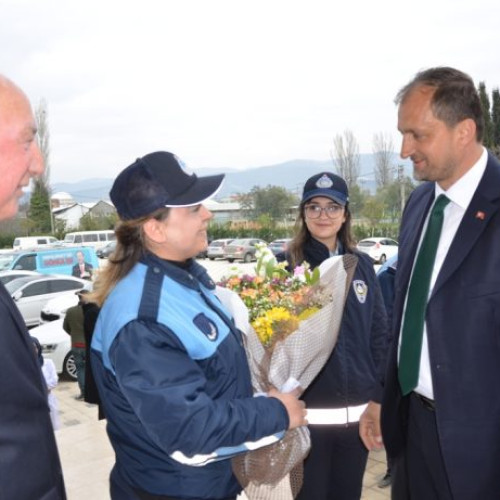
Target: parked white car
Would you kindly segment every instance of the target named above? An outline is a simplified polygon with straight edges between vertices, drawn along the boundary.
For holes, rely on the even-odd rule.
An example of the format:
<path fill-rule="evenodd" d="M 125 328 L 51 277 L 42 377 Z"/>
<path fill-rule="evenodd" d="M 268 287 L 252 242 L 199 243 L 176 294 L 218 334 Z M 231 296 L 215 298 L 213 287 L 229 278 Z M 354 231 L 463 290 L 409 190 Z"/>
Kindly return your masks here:
<path fill-rule="evenodd" d="M 33 236 L 31 237 L 18 237 L 14 239 L 13 246 L 13 250 L 30 249 L 41 247 L 45 247 L 56 246 L 62 243 L 54 237 L 50 236 Z"/>
<path fill-rule="evenodd" d="M 0 271 L 0 282 L 4 285 L 15 279 L 27 276 L 40 276 L 42 274 L 35 271 L 19 270 L 6 270 L 4 271 Z"/>
<path fill-rule="evenodd" d="M 357 247 L 358 250 L 369 255 L 373 259 L 375 263 L 383 264 L 388 259 L 398 254 L 398 242 L 390 238 L 376 237 L 370 238 L 364 239 L 358 242 Z"/>
<path fill-rule="evenodd" d="M 64 317 L 68 308 L 78 305 L 78 297 L 75 292 L 70 294 L 64 294 L 49 300 L 46 304 L 42 307 L 40 315 L 40 323 L 46 323 L 60 319 L 64 319 Z"/>
<path fill-rule="evenodd" d="M 6 284 L 5 286 L 15 302 L 24 320 L 27 327 L 36 326 L 40 323 L 40 314 L 44 305 L 51 299 L 64 294 L 70 295 L 74 295 L 75 291 L 88 287 L 88 281 L 70 276 L 64 275 L 38 275 L 36 276 L 28 276 L 15 279 Z"/>
<path fill-rule="evenodd" d="M 57 372 L 66 376 L 71 379 L 76 380 L 76 369 L 71 350 L 71 336 L 63 330 L 63 319 L 58 320 L 43 324 L 30 330 L 30 335 L 38 339 L 42 347 L 42 353 L 44 357 L 50 359 L 54 362 Z"/>

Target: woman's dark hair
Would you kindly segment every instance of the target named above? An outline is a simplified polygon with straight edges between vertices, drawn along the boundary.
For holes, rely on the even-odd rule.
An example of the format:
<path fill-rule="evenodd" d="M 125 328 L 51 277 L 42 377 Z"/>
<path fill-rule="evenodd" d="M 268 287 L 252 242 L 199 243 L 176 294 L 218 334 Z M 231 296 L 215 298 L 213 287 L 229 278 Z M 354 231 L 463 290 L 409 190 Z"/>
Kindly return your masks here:
<path fill-rule="evenodd" d="M 301 264 L 304 260 L 304 246 L 308 240 L 312 238 L 312 236 L 305 222 L 305 214 L 304 207 L 306 203 L 302 202 L 299 207 L 299 212 L 295 224 L 295 235 L 289 245 L 289 265 L 292 269 Z M 344 210 L 345 221 L 339 231 L 337 236 L 343 247 L 346 252 L 355 250 L 355 243 L 351 233 L 351 222 L 352 216 L 349 208 L 349 204 L 346 204 Z"/>
<path fill-rule="evenodd" d="M 450 67 L 435 67 L 417 73 L 413 79 L 398 92 L 395 101 L 398 105 L 404 102 L 408 95 L 418 87 L 430 87 L 435 89 L 431 102 L 431 106 L 435 117 L 442 121 L 449 127 L 453 127 L 465 119 L 472 119 L 476 125 L 476 138 L 478 142 L 482 142 L 484 131 L 484 120 L 479 96 L 473 81 L 467 74 Z"/>

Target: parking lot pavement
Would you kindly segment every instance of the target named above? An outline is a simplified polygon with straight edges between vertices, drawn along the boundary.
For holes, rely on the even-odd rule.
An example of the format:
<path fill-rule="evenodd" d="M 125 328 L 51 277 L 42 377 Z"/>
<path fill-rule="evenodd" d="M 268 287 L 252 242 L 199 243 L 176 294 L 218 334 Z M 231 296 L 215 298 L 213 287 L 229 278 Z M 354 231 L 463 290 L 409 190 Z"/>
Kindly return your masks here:
<path fill-rule="evenodd" d="M 54 392 L 58 400 L 60 413 L 61 429 L 55 432 L 62 464 L 68 499 L 73 500 L 109 500 L 109 474 L 114 462 L 114 453 L 109 443 L 105 429 L 105 421 L 97 421 L 97 406 L 73 399 L 78 393 L 78 388 L 76 382 L 61 380 Z M 375 485 L 385 472 L 385 452 L 371 452 L 364 479 L 362 500 L 381 500 L 390 498 L 390 489 L 381 490 Z M 246 496 L 242 495 L 239 500 L 244 500 Z"/>

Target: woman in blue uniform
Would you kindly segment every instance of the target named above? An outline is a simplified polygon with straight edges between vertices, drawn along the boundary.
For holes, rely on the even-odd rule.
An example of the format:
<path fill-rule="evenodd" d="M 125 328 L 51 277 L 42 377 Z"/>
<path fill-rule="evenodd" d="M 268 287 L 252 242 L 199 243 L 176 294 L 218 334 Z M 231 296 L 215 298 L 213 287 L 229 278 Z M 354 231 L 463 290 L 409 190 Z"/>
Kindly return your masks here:
<path fill-rule="evenodd" d="M 304 465 L 304 483 L 299 496 L 299 500 L 353 500 L 361 498 L 362 480 L 369 452 L 360 437 L 360 418 L 364 419 L 367 434 L 374 439 L 378 432 L 378 418 L 387 343 L 386 315 L 380 289 L 375 276 L 372 260 L 366 255 L 356 252 L 350 230 L 351 215 L 349 210 L 347 185 L 343 179 L 329 172 L 323 172 L 309 178 L 305 184 L 297 222 L 297 230 L 286 254 L 279 255 L 277 260 L 287 260 L 290 270 L 305 261 L 314 268 L 331 256 L 352 253 L 357 255 L 358 261 L 346 302 L 337 343 L 333 353 L 320 373 L 302 396 L 308 408 L 308 418 L 311 435 L 311 451 Z"/>
<path fill-rule="evenodd" d="M 207 225 L 212 216 L 202 203 L 219 189 L 224 176 L 199 177 L 187 173 L 178 159 L 169 152 L 156 152 L 139 159 L 120 173 L 113 185 L 110 195 L 121 220 L 116 229 L 117 247 L 107 266 L 100 274 L 92 299 L 101 308 L 92 341 L 91 352 L 92 367 L 108 423 L 107 431 L 116 454 L 116 462 L 111 475 L 111 495 L 112 499 L 201 500 L 234 499 L 241 489 L 232 472 L 229 458 L 251 447 L 278 440 L 287 429 L 306 424 L 304 404 L 295 395 L 274 393 L 269 397 L 252 397 L 249 371 L 240 332 L 214 293 L 214 284 L 204 269 L 193 258 L 207 246 Z"/>

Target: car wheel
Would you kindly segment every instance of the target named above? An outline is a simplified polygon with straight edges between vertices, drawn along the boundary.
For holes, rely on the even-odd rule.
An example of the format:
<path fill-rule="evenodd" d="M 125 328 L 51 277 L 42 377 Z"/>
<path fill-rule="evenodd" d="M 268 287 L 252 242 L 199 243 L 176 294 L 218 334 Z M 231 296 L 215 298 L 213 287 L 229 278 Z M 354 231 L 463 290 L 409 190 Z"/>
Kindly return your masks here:
<path fill-rule="evenodd" d="M 68 379 L 76 381 L 77 379 L 76 367 L 73 355 L 72 356 L 71 350 L 66 356 L 63 363 L 63 373 Z"/>
<path fill-rule="evenodd" d="M 243 261 L 246 263 L 250 263 L 252 260 L 252 254 L 250 253 L 248 253 L 244 255 Z"/>
<path fill-rule="evenodd" d="M 382 254 L 379 260 L 380 264 L 384 264 L 386 262 L 387 258 L 385 254 Z"/>
<path fill-rule="evenodd" d="M 209 260 L 213 260 L 216 258 L 214 257 L 209 257 Z"/>
<path fill-rule="evenodd" d="M 235 259 L 233 258 L 229 258 L 227 259 L 229 263 L 233 263 Z"/>

